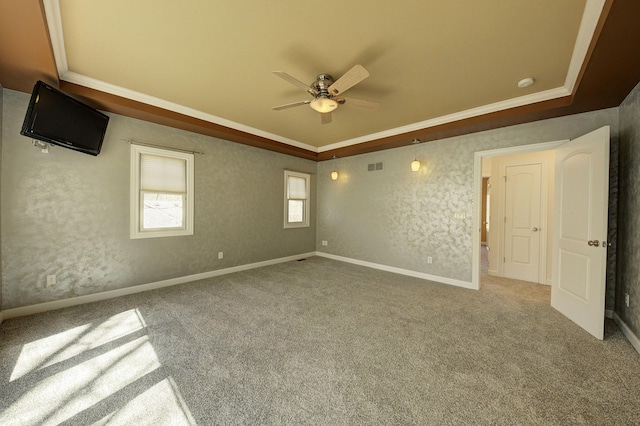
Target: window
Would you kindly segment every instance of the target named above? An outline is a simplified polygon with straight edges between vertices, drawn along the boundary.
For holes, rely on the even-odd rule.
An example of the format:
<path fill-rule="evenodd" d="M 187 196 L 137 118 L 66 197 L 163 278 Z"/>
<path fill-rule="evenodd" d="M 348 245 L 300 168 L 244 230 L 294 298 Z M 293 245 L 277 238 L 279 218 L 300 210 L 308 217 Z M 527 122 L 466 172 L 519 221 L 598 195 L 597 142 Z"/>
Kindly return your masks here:
<path fill-rule="evenodd" d="M 173 151 L 132 144 L 131 149 L 131 239 L 189 235 L 193 235 L 193 161 L 193 154 Z"/>
<path fill-rule="evenodd" d="M 310 175 L 305 173 L 296 172 L 285 170 L 285 195 L 284 228 L 309 227 L 309 201 Z"/>

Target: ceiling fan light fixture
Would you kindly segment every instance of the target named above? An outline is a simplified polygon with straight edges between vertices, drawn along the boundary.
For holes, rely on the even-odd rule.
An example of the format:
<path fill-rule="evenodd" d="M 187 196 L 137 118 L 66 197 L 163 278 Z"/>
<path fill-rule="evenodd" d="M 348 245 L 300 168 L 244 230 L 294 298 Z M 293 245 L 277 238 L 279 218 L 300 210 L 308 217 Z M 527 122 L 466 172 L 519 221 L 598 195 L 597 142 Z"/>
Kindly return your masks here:
<path fill-rule="evenodd" d="M 327 113 L 332 111 L 337 108 L 338 104 L 336 101 L 327 97 L 319 97 L 310 102 L 311 108 L 321 113 Z"/>

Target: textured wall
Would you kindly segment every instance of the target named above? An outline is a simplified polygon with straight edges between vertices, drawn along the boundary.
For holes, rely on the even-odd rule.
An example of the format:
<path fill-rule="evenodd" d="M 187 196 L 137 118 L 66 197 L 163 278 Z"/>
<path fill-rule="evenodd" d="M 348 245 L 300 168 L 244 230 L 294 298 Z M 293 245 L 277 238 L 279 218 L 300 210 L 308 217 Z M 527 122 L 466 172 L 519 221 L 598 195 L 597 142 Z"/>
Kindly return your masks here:
<path fill-rule="evenodd" d="M 618 194 L 619 190 L 618 186 L 619 164 L 619 137 L 612 136 L 610 146 L 609 188 L 608 232 L 607 239 L 611 245 L 607 250 L 606 290 L 605 301 L 605 309 L 612 312 L 615 310 L 617 270 L 617 252 L 618 208 Z"/>
<path fill-rule="evenodd" d="M 612 140 L 617 138 L 618 112 L 616 108 L 509 127 L 391 150 L 323 162 L 318 165 L 318 250 L 332 254 L 470 282 L 472 273 L 472 220 L 474 152 L 535 143 L 575 138 L 605 125 L 611 125 Z M 419 172 L 410 172 L 410 163 L 416 157 L 424 164 Z M 384 162 L 383 171 L 367 172 L 367 164 Z M 341 173 L 337 181 L 330 180 L 329 173 L 334 169 Z M 466 213 L 466 219 L 455 219 L 455 213 Z M 433 256 L 433 264 L 426 264 L 427 256 Z M 321 240 L 329 241 L 326 247 L 321 246 Z"/>
<path fill-rule="evenodd" d="M 3 308 L 8 308 L 113 289 L 307 252 L 316 249 L 315 184 L 317 179 L 317 250 L 324 252 L 465 281 L 471 280 L 471 223 L 473 192 L 473 152 L 576 137 L 607 124 L 611 125 L 612 151 L 617 148 L 618 108 L 510 127 L 397 149 L 319 163 L 318 174 L 312 176 L 312 227 L 307 229 L 282 229 L 283 168 L 315 173 L 315 163 L 112 114 L 103 152 L 96 158 L 54 146 L 49 154 L 42 154 L 19 134 L 29 95 L 5 89 L 4 104 L 1 193 Z M 129 240 L 129 145 L 121 140 L 131 138 L 144 142 L 186 147 L 206 153 L 196 156 L 196 235 L 189 237 Z M 412 173 L 408 165 L 415 156 L 424 164 L 420 172 Z M 49 289 L 44 285 L 48 274 L 56 274 L 59 284 Z M 384 162 L 382 171 L 367 172 L 368 163 Z M 607 286 L 607 309 L 612 309 L 614 286 Z M 328 174 L 335 168 L 341 173 L 339 181 L 331 181 Z M 225 260 L 217 260 L 217 251 L 225 251 Z M 455 219 L 455 213 L 466 213 L 466 219 Z M 426 256 L 433 256 L 434 264 L 426 264 Z M 321 239 L 330 242 L 327 247 L 320 246 Z M 615 268 L 610 268 L 607 274 L 615 276 Z M 637 89 L 635 119 L 637 127 Z"/>
<path fill-rule="evenodd" d="M 2 140 L 3 118 L 3 112 L 4 108 L 3 97 L 4 92 L 2 87 L 0 84 L 0 248 L 2 245 L 2 217 L 1 213 L 2 211 L 1 207 L 2 193 Z M 3 287 L 2 270 L 2 260 L 0 257 L 0 312 L 2 309 L 2 292 Z M 0 316 L 0 322 L 2 321 L 1 314 Z"/>
<path fill-rule="evenodd" d="M 5 309 L 152 282 L 313 251 L 315 247 L 315 174 L 312 178 L 311 228 L 283 229 L 283 168 L 316 173 L 314 162 L 258 149 L 112 114 L 101 155 L 94 157 L 59 147 L 52 147 L 49 154 L 43 154 L 19 133 L 29 98 L 27 94 L 4 90 L 2 181 L 2 223 L 3 305 Z M 195 236 L 130 240 L 129 235 L 129 145 L 123 138 L 205 152 L 195 157 Z M 45 287 L 48 274 L 57 274 L 58 285 Z M 217 260 L 218 251 L 224 251 L 224 260 Z"/>
<path fill-rule="evenodd" d="M 615 311 L 624 322 L 629 326 L 636 336 L 640 336 L 640 242 L 638 238 L 640 234 L 640 181 L 640 84 L 628 96 L 620 107 L 619 166 L 618 189 L 619 206 L 618 211 L 618 227 L 621 231 L 618 236 L 617 245 L 617 257 L 618 261 Z M 630 302 L 629 308 L 625 307 L 625 294 L 629 294 Z"/>

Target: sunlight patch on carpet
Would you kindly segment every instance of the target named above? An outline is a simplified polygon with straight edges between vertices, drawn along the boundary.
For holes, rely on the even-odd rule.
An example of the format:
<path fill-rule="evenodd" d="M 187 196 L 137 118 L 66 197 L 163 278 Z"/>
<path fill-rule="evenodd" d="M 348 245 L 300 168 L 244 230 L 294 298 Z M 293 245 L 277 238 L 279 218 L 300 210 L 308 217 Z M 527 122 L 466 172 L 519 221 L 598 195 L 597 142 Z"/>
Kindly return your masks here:
<path fill-rule="evenodd" d="M 10 381 L 16 380 L 33 371 L 53 365 L 79 355 L 87 351 L 123 337 L 146 327 L 143 319 L 137 309 L 131 309 L 111 317 L 97 325 L 89 323 L 24 345 L 15 367 L 10 377 Z"/>
<path fill-rule="evenodd" d="M 35 384 L 4 411 L 0 415 L 0 424 L 60 424 L 94 405 L 139 379 L 159 368 L 161 364 L 147 336 L 143 336 L 137 339 L 119 346 L 105 353 L 60 372 L 47 377 Z"/>
<path fill-rule="evenodd" d="M 151 424 L 155 425 L 166 424 L 170 424 L 173 426 L 188 425 L 189 426 L 197 424 L 183 399 L 175 383 L 171 377 L 167 377 L 130 401 L 124 406 L 118 410 L 111 413 L 92 425 L 99 426 L 110 424 L 132 425 L 137 424 Z"/>

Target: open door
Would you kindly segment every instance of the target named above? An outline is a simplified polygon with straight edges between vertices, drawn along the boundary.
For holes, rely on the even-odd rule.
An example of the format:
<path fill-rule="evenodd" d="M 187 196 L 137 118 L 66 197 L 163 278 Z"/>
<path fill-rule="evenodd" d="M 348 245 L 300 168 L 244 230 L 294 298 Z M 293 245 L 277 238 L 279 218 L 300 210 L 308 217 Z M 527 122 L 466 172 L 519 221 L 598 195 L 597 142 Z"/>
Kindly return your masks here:
<path fill-rule="evenodd" d="M 608 125 L 593 132 L 571 141 L 556 149 L 555 203 L 554 210 L 555 221 L 553 243 L 553 257 L 554 261 L 551 297 L 551 305 L 560 312 L 597 338 L 602 340 L 604 335 L 605 289 L 606 274 L 609 164 L 609 150 L 610 130 Z"/>

